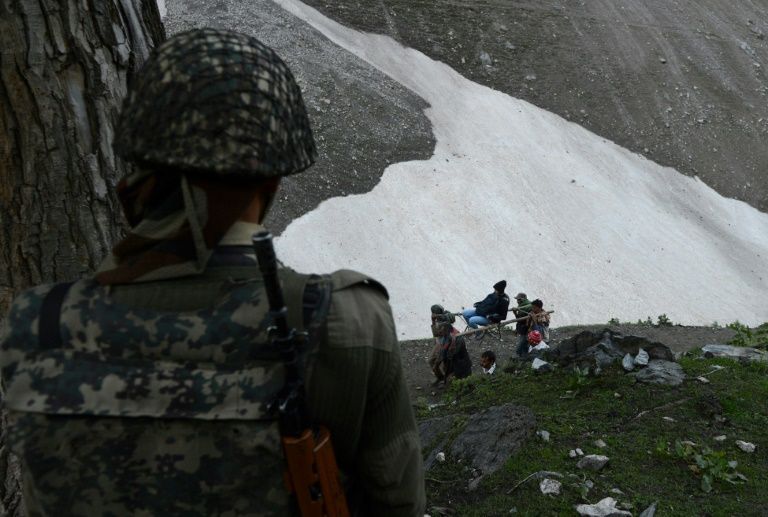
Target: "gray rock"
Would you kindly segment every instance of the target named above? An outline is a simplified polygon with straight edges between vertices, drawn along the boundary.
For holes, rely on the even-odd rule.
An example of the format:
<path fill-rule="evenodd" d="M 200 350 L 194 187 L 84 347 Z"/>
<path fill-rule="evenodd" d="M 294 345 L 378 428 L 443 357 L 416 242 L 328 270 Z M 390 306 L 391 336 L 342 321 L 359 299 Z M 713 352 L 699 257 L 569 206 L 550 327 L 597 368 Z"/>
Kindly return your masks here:
<path fill-rule="evenodd" d="M 607 444 L 601 439 L 599 439 L 594 442 L 594 445 L 599 448 L 603 448 L 607 447 Z"/>
<path fill-rule="evenodd" d="M 536 433 L 543 441 L 548 442 L 550 441 L 550 433 L 545 430 L 541 430 Z"/>
<path fill-rule="evenodd" d="M 621 360 L 628 354 L 635 356 L 642 350 L 648 354 L 649 360 L 655 359 L 674 360 L 674 354 L 666 345 L 656 342 L 652 342 L 645 338 L 634 336 L 624 336 L 607 328 L 600 332 L 585 331 L 561 342 L 557 348 L 552 350 L 550 357 L 560 365 L 569 365 L 575 363 L 581 365 L 596 365 L 603 368 Z"/>
<path fill-rule="evenodd" d="M 736 443 L 737 447 L 743 451 L 748 453 L 752 453 L 755 451 L 756 447 L 753 443 L 747 442 L 740 440 L 738 440 L 734 443 Z"/>
<path fill-rule="evenodd" d="M 605 465 L 609 462 L 609 458 L 607 456 L 599 455 L 586 455 L 578 461 L 577 467 L 582 469 L 586 469 L 594 471 L 598 471 L 605 467 Z"/>
<path fill-rule="evenodd" d="M 640 349 L 634 359 L 634 364 L 638 366 L 647 366 L 650 358 L 648 353 L 644 349 Z"/>
<path fill-rule="evenodd" d="M 545 478 L 540 483 L 540 490 L 542 494 L 549 495 L 559 495 L 562 485 L 562 483 L 556 480 Z"/>
<path fill-rule="evenodd" d="M 481 51 L 479 55 L 479 58 L 482 64 L 486 66 L 492 66 L 493 62 L 491 57 L 487 52 L 483 51 Z"/>
<path fill-rule="evenodd" d="M 711 344 L 703 347 L 702 351 L 707 358 L 718 357 L 722 357 L 751 362 L 756 361 L 768 361 L 768 353 L 755 348 L 730 346 L 731 345 Z"/>
<path fill-rule="evenodd" d="M 632 357 L 631 354 L 627 353 L 622 360 L 622 367 L 627 371 L 631 371 L 633 370 L 635 365 Z"/>
<path fill-rule="evenodd" d="M 654 502 L 642 512 L 639 516 L 640 517 L 654 517 L 655 515 L 656 509 L 658 502 Z"/>
<path fill-rule="evenodd" d="M 536 422 L 533 413 L 530 409 L 512 404 L 492 407 L 472 415 L 463 430 L 450 446 L 451 458 L 466 458 L 470 465 L 476 468 L 484 475 L 494 472 L 504 464 L 509 457 L 519 451 L 523 442 L 534 434 Z"/>
<path fill-rule="evenodd" d="M 686 377 L 680 365 L 676 363 L 664 360 L 651 360 L 647 367 L 635 373 L 629 374 L 634 376 L 639 382 L 664 385 L 677 386 L 681 384 Z"/>
<path fill-rule="evenodd" d="M 531 367 L 533 370 L 539 373 L 550 372 L 553 368 L 551 364 L 537 357 L 533 361 Z"/>
<path fill-rule="evenodd" d="M 632 517 L 631 513 L 627 511 L 624 511 L 616 507 L 616 500 L 610 497 L 606 497 L 597 503 L 592 505 L 584 505 L 584 504 L 576 506 L 576 510 L 580 515 L 590 517 L 620 517 L 625 516 Z"/>

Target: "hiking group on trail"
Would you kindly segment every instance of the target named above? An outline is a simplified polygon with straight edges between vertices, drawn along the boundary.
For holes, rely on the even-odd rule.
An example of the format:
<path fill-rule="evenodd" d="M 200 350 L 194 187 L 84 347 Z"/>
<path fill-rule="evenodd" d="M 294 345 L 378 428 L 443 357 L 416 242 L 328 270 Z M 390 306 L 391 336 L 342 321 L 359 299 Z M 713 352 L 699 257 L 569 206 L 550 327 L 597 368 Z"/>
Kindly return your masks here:
<path fill-rule="evenodd" d="M 482 300 L 474 303 L 473 307 L 452 313 L 439 304 L 431 305 L 431 327 L 435 342 L 428 361 L 435 378 L 433 385 L 446 385 L 453 378 L 460 379 L 470 376 L 472 367 L 471 360 L 467 352 L 465 336 L 473 335 L 475 341 L 482 341 L 490 327 L 515 323 L 516 345 L 516 357 L 521 360 L 527 360 L 531 351 L 540 352 L 549 347 L 546 342 L 549 338 L 550 311 L 545 311 L 541 299 L 530 301 L 522 291 L 515 296 L 517 305 L 510 309 L 510 299 L 505 293 L 507 282 L 502 280 L 493 285 L 493 291 Z M 486 350 L 480 359 L 484 374 L 493 374 L 496 368 L 496 356 L 492 350 Z M 464 333 L 453 325 L 458 315 L 467 323 Z M 512 312 L 516 318 L 505 322 L 508 312 Z"/>

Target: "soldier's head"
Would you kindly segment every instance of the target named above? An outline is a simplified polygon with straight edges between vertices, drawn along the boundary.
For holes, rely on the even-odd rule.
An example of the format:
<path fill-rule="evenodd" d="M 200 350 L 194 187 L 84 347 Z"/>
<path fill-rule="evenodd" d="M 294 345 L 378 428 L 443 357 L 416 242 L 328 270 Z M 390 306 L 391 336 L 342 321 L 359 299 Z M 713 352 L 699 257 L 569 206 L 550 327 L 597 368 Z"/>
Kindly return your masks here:
<path fill-rule="evenodd" d="M 500 280 L 502 281 L 497 282 L 493 287 L 496 294 L 500 295 L 504 294 L 505 289 L 507 284 L 505 280 Z"/>
<path fill-rule="evenodd" d="M 150 171 L 156 175 L 185 174 L 206 182 L 206 189 L 236 189 L 245 186 L 264 197 L 266 205 L 274 193 L 281 177 L 300 172 L 313 164 L 317 153 L 300 89 L 288 67 L 273 50 L 254 38 L 237 32 L 211 29 L 197 29 L 173 36 L 154 51 L 132 83 L 117 124 L 114 145 L 117 154 L 143 171 Z M 225 201 L 227 196 L 210 196 Z"/>
<path fill-rule="evenodd" d="M 535 300 L 531 302 L 533 312 L 536 313 L 542 312 L 543 308 L 543 302 L 539 299 L 535 299 Z"/>

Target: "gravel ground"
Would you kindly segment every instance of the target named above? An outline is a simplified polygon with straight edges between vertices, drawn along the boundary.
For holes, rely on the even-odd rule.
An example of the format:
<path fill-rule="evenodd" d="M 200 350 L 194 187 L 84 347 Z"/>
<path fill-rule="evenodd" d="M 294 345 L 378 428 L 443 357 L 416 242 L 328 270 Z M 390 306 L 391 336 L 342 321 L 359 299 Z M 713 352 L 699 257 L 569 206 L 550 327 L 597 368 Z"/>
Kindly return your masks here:
<path fill-rule="evenodd" d="M 564 340 L 585 330 L 596 332 L 608 328 L 615 332 L 647 338 L 654 342 L 661 342 L 677 353 L 715 343 L 725 344 L 734 334 L 732 330 L 725 328 L 683 326 L 676 325 L 659 327 L 633 324 L 569 326 L 551 329 L 550 344 L 555 345 Z M 434 377 L 428 365 L 428 361 L 433 345 L 433 339 L 401 341 L 401 354 L 404 371 L 412 400 L 426 399 L 430 403 L 439 402 L 443 392 L 443 387 L 431 387 Z M 499 368 L 510 358 L 515 356 L 515 335 L 511 332 L 504 332 L 502 341 L 492 335 L 487 335 L 479 342 L 468 336 L 467 347 L 473 363 L 473 373 L 481 373 L 480 358 L 482 352 L 489 349 L 495 352 Z"/>
<path fill-rule="evenodd" d="M 304 173 L 284 178 L 278 197 L 265 224 L 278 236 L 290 221 L 314 209 L 323 201 L 332 197 L 368 192 L 377 184 L 385 168 L 391 163 L 429 158 L 433 154 L 434 142 L 430 124 L 423 112 L 428 106 L 422 99 L 355 56 L 330 43 L 323 35 L 269 1 L 205 0 L 168 0 L 164 22 L 168 35 L 203 26 L 236 30 L 254 36 L 273 48 L 291 68 L 301 88 L 311 121 L 319 153 L 317 163 Z"/>

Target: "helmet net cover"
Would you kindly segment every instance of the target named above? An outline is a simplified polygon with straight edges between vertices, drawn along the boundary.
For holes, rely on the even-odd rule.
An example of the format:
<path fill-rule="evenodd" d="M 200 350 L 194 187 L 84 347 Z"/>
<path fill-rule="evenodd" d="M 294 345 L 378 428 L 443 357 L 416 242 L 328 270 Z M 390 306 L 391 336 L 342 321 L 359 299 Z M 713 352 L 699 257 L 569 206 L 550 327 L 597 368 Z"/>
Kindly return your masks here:
<path fill-rule="evenodd" d="M 138 74 L 125 101 L 117 124 L 114 145 L 116 153 L 126 160 L 144 167 L 163 166 L 188 171 L 267 178 L 300 172 L 314 163 L 317 153 L 300 89 L 288 67 L 273 50 L 254 38 L 237 32 L 208 29 L 198 29 L 175 35 L 157 48 Z"/>

